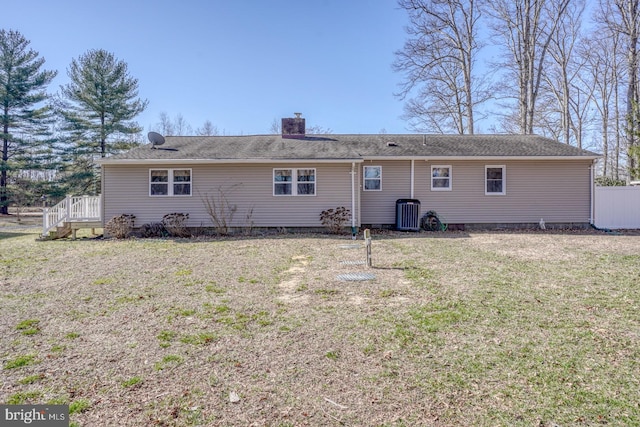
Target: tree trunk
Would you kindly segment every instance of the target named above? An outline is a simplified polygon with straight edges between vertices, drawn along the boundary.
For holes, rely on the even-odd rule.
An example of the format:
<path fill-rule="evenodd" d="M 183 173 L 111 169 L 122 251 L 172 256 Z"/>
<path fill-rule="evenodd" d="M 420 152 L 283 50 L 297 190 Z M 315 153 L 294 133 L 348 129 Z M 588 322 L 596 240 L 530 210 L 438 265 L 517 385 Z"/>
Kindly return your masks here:
<path fill-rule="evenodd" d="M 3 131 L 2 162 L 2 167 L 0 173 L 0 214 L 7 215 L 8 213 L 8 201 L 9 201 L 7 189 L 7 173 L 9 154 L 9 144 L 8 135 L 9 127 L 6 119 L 3 127 Z M 5 107 L 4 118 L 8 117 L 8 112 Z"/>

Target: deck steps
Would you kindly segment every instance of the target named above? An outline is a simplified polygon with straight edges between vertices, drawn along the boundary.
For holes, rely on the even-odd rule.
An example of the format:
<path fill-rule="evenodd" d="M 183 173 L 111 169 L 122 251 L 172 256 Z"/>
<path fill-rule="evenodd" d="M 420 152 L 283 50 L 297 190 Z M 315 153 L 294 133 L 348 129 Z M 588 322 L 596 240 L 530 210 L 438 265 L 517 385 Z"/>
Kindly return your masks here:
<path fill-rule="evenodd" d="M 68 196 L 53 207 L 43 209 L 43 231 L 39 240 L 51 240 L 65 238 L 71 235 L 72 239 L 76 239 L 76 234 L 77 230 L 91 228 L 94 235 L 96 235 L 96 228 L 103 228 L 101 214 L 101 200 L 100 196 Z"/>
<path fill-rule="evenodd" d="M 48 234 L 40 237 L 38 240 L 53 240 L 66 238 L 70 236 L 74 241 L 76 238 L 76 231 L 82 229 L 91 229 L 93 235 L 100 235 L 96 233 L 96 229 L 101 229 L 102 225 L 101 221 L 72 221 L 70 222 L 64 222 L 63 225 L 55 227 L 55 229 L 50 230 Z"/>

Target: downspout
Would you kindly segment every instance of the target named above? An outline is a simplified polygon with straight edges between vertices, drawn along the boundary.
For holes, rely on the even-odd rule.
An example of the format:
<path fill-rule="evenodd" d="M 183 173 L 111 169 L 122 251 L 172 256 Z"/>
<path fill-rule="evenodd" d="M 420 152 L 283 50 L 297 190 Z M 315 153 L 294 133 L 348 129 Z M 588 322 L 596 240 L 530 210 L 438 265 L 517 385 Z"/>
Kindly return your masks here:
<path fill-rule="evenodd" d="M 356 211 L 356 203 L 355 196 L 356 198 L 355 187 L 355 181 L 356 169 L 355 171 L 356 163 L 352 161 L 352 166 L 350 174 L 351 174 L 351 221 L 352 239 L 356 240 L 357 232 L 356 221 L 355 217 Z"/>
<path fill-rule="evenodd" d="M 410 189 L 410 194 L 411 192 L 410 198 L 413 199 L 414 197 L 414 164 L 415 160 L 413 158 L 411 161 L 411 166 L 410 171 L 411 169 L 410 176 L 411 174 L 410 180 L 411 178 Z"/>
<path fill-rule="evenodd" d="M 589 221 L 590 225 L 595 226 L 595 220 L 594 216 L 595 212 L 595 202 L 594 198 L 595 192 L 594 171 L 595 165 L 597 161 L 595 158 L 589 168 L 590 170 L 590 217 Z"/>

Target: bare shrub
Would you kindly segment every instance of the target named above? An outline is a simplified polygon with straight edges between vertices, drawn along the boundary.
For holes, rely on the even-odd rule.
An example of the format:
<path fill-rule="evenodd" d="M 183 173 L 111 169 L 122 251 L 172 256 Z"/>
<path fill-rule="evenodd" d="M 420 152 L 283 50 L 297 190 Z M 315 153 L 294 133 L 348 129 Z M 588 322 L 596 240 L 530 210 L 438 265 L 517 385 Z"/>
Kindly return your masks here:
<path fill-rule="evenodd" d="M 161 223 L 164 227 L 170 236 L 175 237 L 190 237 L 191 234 L 185 224 L 189 217 L 189 214 L 179 213 L 171 213 L 164 216 Z"/>
<path fill-rule="evenodd" d="M 111 236 L 117 239 L 123 239 L 129 236 L 134 228 L 134 224 L 135 216 L 131 214 L 121 214 L 110 219 L 105 225 L 104 230 L 106 235 Z"/>
<path fill-rule="evenodd" d="M 232 220 L 237 210 L 237 205 L 230 202 L 227 196 L 227 194 L 242 184 L 235 184 L 226 188 L 222 186 L 218 187 L 217 194 L 212 196 L 208 194 L 202 197 L 202 200 L 206 210 L 211 219 L 218 234 L 228 234 Z"/>
<path fill-rule="evenodd" d="M 345 224 L 351 217 L 351 213 L 350 210 L 344 207 L 338 207 L 334 209 L 330 209 L 322 211 L 320 215 L 320 219 L 322 223 L 330 232 L 335 234 L 339 234 L 343 233 Z"/>
<path fill-rule="evenodd" d="M 254 209 L 255 208 L 251 207 L 247 210 L 245 217 L 246 224 L 244 228 L 244 231 L 246 235 L 251 235 L 253 232 L 254 225 L 253 216 Z"/>
<path fill-rule="evenodd" d="M 163 237 L 168 233 L 164 225 L 160 222 L 152 222 L 154 223 L 149 223 L 141 225 L 140 233 L 141 237 L 149 238 L 154 237 Z"/>

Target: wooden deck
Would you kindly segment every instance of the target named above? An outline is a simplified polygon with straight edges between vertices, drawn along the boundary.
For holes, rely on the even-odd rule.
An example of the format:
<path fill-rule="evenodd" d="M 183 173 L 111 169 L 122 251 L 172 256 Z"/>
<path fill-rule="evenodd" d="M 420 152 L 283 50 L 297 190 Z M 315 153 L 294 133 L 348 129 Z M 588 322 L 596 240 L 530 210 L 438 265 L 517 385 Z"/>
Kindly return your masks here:
<path fill-rule="evenodd" d="M 44 210 L 43 215 L 43 225 L 42 240 L 49 240 L 63 238 L 67 237 L 71 235 L 72 239 L 76 239 L 77 230 L 84 229 L 91 229 L 93 234 L 96 235 L 96 229 L 103 228 L 101 214 L 101 203 L 100 196 L 68 196 L 55 206 Z"/>

